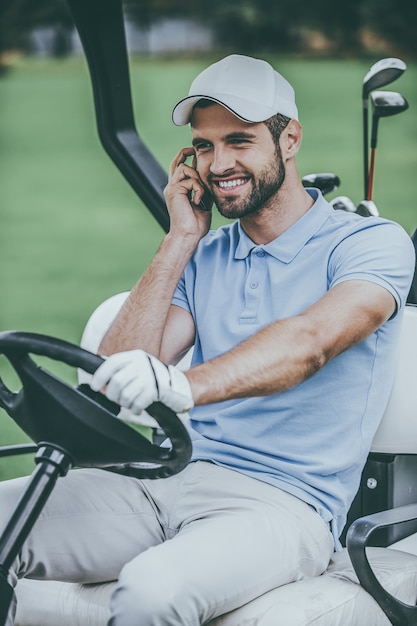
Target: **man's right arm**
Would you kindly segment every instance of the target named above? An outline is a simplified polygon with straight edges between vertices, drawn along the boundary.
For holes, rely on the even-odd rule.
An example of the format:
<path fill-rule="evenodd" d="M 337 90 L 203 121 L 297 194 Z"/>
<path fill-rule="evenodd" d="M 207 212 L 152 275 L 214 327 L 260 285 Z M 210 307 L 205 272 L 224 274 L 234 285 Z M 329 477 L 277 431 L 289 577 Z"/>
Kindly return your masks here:
<path fill-rule="evenodd" d="M 200 240 L 209 230 L 212 213 L 198 209 L 198 203 L 205 190 L 195 169 L 185 163 L 187 158 L 194 155 L 194 148 L 185 148 L 180 151 L 171 164 L 168 184 L 165 191 L 165 196 L 170 216 L 170 231 L 166 236 L 152 262 L 131 292 L 115 320 L 105 335 L 99 347 L 99 353 L 105 355 L 139 348 L 169 363 L 176 363 L 193 343 L 195 331 L 192 316 L 186 311 L 171 304 L 176 287 L 187 264 Z M 190 202 L 190 193 L 194 193 L 194 202 Z"/>

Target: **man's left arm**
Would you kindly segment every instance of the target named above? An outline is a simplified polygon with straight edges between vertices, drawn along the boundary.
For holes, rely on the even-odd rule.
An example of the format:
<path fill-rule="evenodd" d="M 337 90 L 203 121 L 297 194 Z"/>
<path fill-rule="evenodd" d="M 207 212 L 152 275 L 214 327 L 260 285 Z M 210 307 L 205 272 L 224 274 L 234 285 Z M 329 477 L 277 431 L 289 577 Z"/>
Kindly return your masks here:
<path fill-rule="evenodd" d="M 388 290 L 376 284 L 362 280 L 349 280 L 336 285 L 318 301 L 299 315 L 272 323 L 223 355 L 195 367 L 186 373 L 192 392 L 195 404 L 206 404 L 236 398 L 268 395 L 284 391 L 311 377 L 332 358 L 362 341 L 392 316 L 396 308 L 395 299 Z"/>

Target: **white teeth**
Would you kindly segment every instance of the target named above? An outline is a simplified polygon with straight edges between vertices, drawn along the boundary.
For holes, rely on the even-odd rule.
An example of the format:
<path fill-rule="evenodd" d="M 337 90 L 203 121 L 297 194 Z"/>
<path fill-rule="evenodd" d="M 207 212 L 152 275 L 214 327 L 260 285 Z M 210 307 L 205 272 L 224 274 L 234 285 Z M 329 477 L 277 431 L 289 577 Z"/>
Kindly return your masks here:
<path fill-rule="evenodd" d="M 233 179 L 235 180 L 227 181 L 219 181 L 218 184 L 220 188 L 229 189 L 243 184 L 247 181 L 244 179 Z"/>

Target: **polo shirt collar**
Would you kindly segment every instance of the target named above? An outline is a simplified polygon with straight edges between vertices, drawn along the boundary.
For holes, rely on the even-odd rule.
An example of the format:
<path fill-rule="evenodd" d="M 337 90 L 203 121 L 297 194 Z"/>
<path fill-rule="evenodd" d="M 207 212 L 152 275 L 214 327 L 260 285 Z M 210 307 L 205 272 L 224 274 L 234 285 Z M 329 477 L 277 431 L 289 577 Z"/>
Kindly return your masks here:
<path fill-rule="evenodd" d="M 277 259 L 285 263 L 290 263 L 304 246 L 322 226 L 328 218 L 330 210 L 334 210 L 317 189 L 309 188 L 306 190 L 315 201 L 312 207 L 299 219 L 278 237 L 267 244 L 257 246 L 246 234 L 239 221 L 238 224 L 238 241 L 235 252 L 234 259 L 243 259 L 247 257 L 254 248 L 261 249 Z"/>

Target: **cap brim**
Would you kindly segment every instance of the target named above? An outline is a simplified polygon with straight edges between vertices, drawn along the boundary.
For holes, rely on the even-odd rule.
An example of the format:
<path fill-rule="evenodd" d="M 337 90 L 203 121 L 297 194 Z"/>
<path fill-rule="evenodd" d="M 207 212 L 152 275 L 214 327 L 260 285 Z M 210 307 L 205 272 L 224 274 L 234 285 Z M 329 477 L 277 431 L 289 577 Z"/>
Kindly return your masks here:
<path fill-rule="evenodd" d="M 187 97 L 179 101 L 173 110 L 172 115 L 173 123 L 178 126 L 182 126 L 188 124 L 191 120 L 193 109 L 197 102 L 202 99 L 210 100 L 225 107 L 238 118 L 250 123 L 263 122 L 279 112 L 291 118 L 297 119 L 298 111 L 290 111 L 286 112 L 273 110 L 269 107 L 261 107 L 257 104 L 232 96 L 224 97 L 200 94 Z"/>

